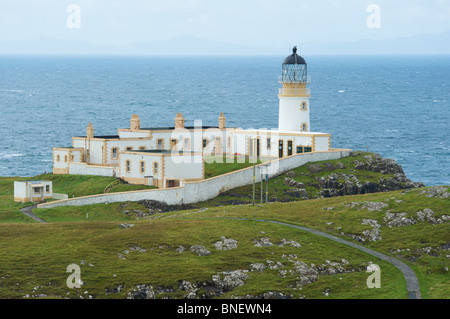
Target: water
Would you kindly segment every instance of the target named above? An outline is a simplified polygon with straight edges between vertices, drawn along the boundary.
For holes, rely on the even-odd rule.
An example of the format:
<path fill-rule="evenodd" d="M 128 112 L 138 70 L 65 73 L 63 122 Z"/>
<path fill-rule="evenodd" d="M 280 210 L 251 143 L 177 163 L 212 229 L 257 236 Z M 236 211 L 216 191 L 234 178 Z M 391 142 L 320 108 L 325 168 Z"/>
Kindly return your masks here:
<path fill-rule="evenodd" d="M 1 56 L 0 61 L 0 176 L 32 176 L 52 171 L 52 147 L 71 146 L 71 136 L 85 135 L 87 123 L 92 121 L 96 135 L 117 134 L 116 128 L 128 128 L 132 112 L 140 115 L 142 127 L 173 126 L 175 114 L 180 111 L 186 117 L 186 125 L 193 125 L 194 120 L 201 119 L 204 125 L 217 125 L 219 113 L 225 112 L 228 126 L 246 128 L 276 128 L 278 123 L 278 83 L 283 57 L 99 57 Z M 341 56 L 337 57 L 305 56 L 311 78 L 311 131 L 332 133 L 332 147 L 371 151 L 396 160 L 401 164 L 408 178 L 428 186 L 450 184 L 449 167 L 450 56 L 394 56 L 372 57 Z"/>

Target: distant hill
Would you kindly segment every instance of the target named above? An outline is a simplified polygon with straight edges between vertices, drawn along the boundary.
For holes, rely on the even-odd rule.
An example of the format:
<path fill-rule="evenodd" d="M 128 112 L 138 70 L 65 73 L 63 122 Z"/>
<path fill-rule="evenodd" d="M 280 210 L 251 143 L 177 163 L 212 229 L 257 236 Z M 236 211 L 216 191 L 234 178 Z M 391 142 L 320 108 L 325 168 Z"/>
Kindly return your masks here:
<path fill-rule="evenodd" d="M 131 55 L 135 54 L 144 55 L 177 55 L 181 56 L 192 55 L 244 55 L 261 56 L 286 54 L 287 47 L 241 45 L 183 35 L 168 40 L 140 42 L 122 46 L 106 45 L 96 45 L 76 40 L 43 37 L 22 41 L 0 41 L 0 54 L 109 54 L 120 55 L 124 54 Z M 369 55 L 376 54 L 450 54 L 450 31 L 440 34 L 425 34 L 409 37 L 395 38 L 384 40 L 364 40 L 340 42 L 318 42 L 302 43 L 300 39 L 293 39 L 294 42 L 299 40 L 298 44 L 301 48 L 301 52 L 305 54 L 365 54 Z"/>

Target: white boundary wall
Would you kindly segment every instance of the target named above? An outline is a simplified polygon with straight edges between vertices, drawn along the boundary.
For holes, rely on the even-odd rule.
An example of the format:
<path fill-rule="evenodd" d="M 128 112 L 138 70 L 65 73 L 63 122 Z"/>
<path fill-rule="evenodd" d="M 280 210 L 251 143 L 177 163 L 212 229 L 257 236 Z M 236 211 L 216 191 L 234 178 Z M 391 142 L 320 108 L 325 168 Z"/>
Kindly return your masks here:
<path fill-rule="evenodd" d="M 169 205 L 189 204 L 212 199 L 227 190 L 251 184 L 253 181 L 253 167 L 249 167 L 241 170 L 197 182 L 186 182 L 184 186 L 165 189 L 155 189 L 140 191 L 102 194 L 57 201 L 47 203 L 39 204 L 37 208 L 51 208 L 63 206 L 78 206 L 117 202 L 147 200 L 153 200 L 165 202 Z M 345 149 L 333 149 L 327 152 L 305 153 L 275 160 L 270 162 L 269 177 L 271 178 L 310 162 L 338 159 L 350 155 L 351 150 Z M 256 165 L 256 182 L 260 182 L 260 167 L 264 164 Z"/>

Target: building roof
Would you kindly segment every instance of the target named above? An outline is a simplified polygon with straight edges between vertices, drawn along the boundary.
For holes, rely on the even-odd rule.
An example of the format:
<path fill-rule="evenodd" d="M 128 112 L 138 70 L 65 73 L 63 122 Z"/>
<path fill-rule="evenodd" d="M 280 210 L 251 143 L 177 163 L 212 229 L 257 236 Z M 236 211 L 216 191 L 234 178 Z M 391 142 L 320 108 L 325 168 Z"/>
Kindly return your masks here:
<path fill-rule="evenodd" d="M 170 150 L 152 149 L 149 149 L 145 150 L 130 150 L 120 151 L 123 153 L 134 153 L 153 154 L 171 154 L 173 153 L 180 154 L 182 155 L 184 153 L 188 154 L 192 154 L 195 153 L 191 151 L 175 150 Z"/>
<path fill-rule="evenodd" d="M 293 54 L 292 54 L 285 58 L 283 64 L 306 64 L 306 63 L 305 59 L 297 54 L 297 48 L 296 45 L 293 49 Z"/>
<path fill-rule="evenodd" d="M 154 127 L 152 128 L 142 128 L 139 130 L 152 131 L 171 130 L 175 130 L 175 127 Z M 194 126 L 186 126 L 183 128 L 189 130 L 200 129 L 219 129 L 219 127 L 215 126 L 202 126 L 198 127 Z"/>

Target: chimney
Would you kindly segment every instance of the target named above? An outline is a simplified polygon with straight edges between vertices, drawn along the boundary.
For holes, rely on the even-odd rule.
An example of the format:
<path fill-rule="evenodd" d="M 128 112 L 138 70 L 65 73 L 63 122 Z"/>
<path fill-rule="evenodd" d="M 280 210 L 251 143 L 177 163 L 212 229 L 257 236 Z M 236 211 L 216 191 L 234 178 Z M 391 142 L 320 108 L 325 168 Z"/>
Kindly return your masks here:
<path fill-rule="evenodd" d="M 177 113 L 175 120 L 175 129 L 183 129 L 184 127 L 184 119 L 182 113 Z"/>
<path fill-rule="evenodd" d="M 94 130 L 91 123 L 89 123 L 87 129 L 87 138 L 94 138 Z"/>
<path fill-rule="evenodd" d="M 226 127 L 226 119 L 224 115 L 224 113 L 220 113 L 219 120 L 219 129 L 225 129 Z"/>
<path fill-rule="evenodd" d="M 140 130 L 140 120 L 138 115 L 134 114 L 132 114 L 132 117 L 130 121 L 130 129 L 133 130 Z"/>

